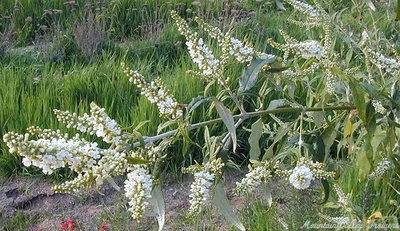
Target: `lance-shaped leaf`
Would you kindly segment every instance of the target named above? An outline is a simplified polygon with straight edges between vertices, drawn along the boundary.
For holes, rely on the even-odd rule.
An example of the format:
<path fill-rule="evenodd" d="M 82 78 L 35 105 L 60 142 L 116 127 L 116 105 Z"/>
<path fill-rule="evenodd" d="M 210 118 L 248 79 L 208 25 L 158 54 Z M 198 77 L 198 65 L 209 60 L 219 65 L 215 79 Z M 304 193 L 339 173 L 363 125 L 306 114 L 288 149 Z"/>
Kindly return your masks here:
<path fill-rule="evenodd" d="M 125 157 L 125 158 L 129 164 L 134 164 L 132 165 L 141 164 L 146 164 L 151 163 L 151 161 L 144 159 L 136 157 L 132 157 L 129 156 Z"/>
<path fill-rule="evenodd" d="M 161 231 L 162 230 L 165 223 L 165 205 L 163 196 L 162 192 L 161 187 L 162 186 L 158 185 L 154 187 L 151 193 L 152 197 L 149 200 L 149 202 L 152 207 L 158 222 L 159 231 Z"/>
<path fill-rule="evenodd" d="M 270 57 L 272 58 L 258 59 L 253 59 L 249 66 L 247 68 L 244 72 L 239 81 L 239 93 L 242 92 L 246 91 L 250 89 L 254 86 L 257 81 L 258 77 L 258 74 L 263 66 L 269 63 L 271 63 L 275 61 L 276 57 Z"/>
<path fill-rule="evenodd" d="M 373 156 L 373 152 L 372 147 L 369 143 L 365 143 L 361 149 L 357 152 L 357 157 L 356 164 L 358 168 L 359 172 L 359 178 L 362 182 L 365 179 L 370 172 L 372 166 L 369 159 L 370 156 Z"/>
<path fill-rule="evenodd" d="M 250 146 L 249 157 L 250 155 L 250 160 L 258 160 L 261 153 L 260 147 L 259 144 L 259 139 L 261 138 L 263 130 L 263 123 L 261 119 L 259 119 L 254 123 L 252 124 L 250 136 L 249 135 L 248 141 Z"/>
<path fill-rule="evenodd" d="M 397 3 L 397 12 L 396 19 L 394 20 L 399 21 L 400 19 L 400 0 L 398 0 Z"/>
<path fill-rule="evenodd" d="M 286 100 L 284 99 L 278 99 L 270 101 L 269 105 L 267 109 L 267 110 L 271 110 L 284 106 L 286 104 Z"/>
<path fill-rule="evenodd" d="M 280 0 L 275 0 L 277 7 L 281 10 L 286 10 L 283 4 Z"/>
<path fill-rule="evenodd" d="M 371 0 L 365 0 L 367 4 L 370 8 L 371 10 L 375 11 L 376 9 L 374 5 Z"/>
<path fill-rule="evenodd" d="M 227 108 L 219 101 L 215 99 L 213 99 L 214 105 L 215 103 L 216 108 L 224 123 L 228 129 L 228 131 L 230 134 L 232 140 L 233 146 L 233 152 L 237 151 L 236 150 L 237 142 L 236 129 L 234 120 L 231 111 Z"/>
<path fill-rule="evenodd" d="M 366 107 L 365 96 L 365 92 L 363 87 L 353 78 L 349 77 L 349 86 L 351 90 L 354 100 L 355 105 L 357 110 L 357 112 L 361 120 L 363 121 L 364 125 L 367 125 Z"/>
<path fill-rule="evenodd" d="M 223 216 L 233 225 L 239 229 L 239 230 L 244 231 L 246 230 L 242 223 L 240 221 L 235 214 L 229 200 L 226 195 L 225 191 L 221 182 L 219 182 L 215 187 L 213 197 L 213 202 L 217 207 Z"/>
<path fill-rule="evenodd" d="M 329 197 L 330 187 L 329 182 L 325 179 L 321 179 L 321 183 L 323 187 L 324 191 L 324 198 L 322 202 L 318 203 L 319 204 L 324 204 L 328 201 Z"/>
<path fill-rule="evenodd" d="M 200 96 L 195 97 L 197 98 L 193 98 L 191 102 L 189 103 L 187 108 L 188 112 L 189 113 L 190 113 L 200 105 L 205 102 L 206 102 L 210 100 L 210 97 Z"/>
<path fill-rule="evenodd" d="M 263 189 L 264 189 L 263 191 L 267 202 L 269 207 L 271 207 L 273 199 L 272 201 L 272 190 L 269 184 L 268 185 L 264 185 Z"/>
<path fill-rule="evenodd" d="M 314 155 L 314 159 L 319 162 L 324 162 L 325 160 L 325 145 L 324 141 L 322 137 L 318 132 L 315 133 L 316 137 L 316 144 L 317 146 Z"/>

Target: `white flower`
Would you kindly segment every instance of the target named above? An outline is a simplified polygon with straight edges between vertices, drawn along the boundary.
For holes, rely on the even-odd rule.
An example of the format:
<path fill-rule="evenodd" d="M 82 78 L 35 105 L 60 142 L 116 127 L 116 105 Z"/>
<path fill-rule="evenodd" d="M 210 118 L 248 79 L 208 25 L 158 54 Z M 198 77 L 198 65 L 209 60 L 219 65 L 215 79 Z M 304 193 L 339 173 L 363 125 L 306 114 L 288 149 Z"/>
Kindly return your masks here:
<path fill-rule="evenodd" d="M 237 195 L 245 192 L 249 193 L 253 191 L 257 186 L 268 181 L 272 177 L 271 172 L 271 170 L 267 169 L 269 167 L 269 163 L 260 166 L 258 166 L 250 171 L 250 172 L 245 175 L 247 176 L 243 178 L 241 182 L 236 182 L 236 186 L 233 192 Z"/>
<path fill-rule="evenodd" d="M 311 5 L 305 2 L 300 1 L 296 0 L 284 0 L 293 6 L 296 9 L 304 13 L 309 15 L 310 17 L 311 18 L 315 20 L 316 19 L 321 15 L 321 12 L 317 9 L 315 8 Z"/>
<path fill-rule="evenodd" d="M 195 215 L 199 213 L 203 204 L 209 197 L 209 189 L 212 185 L 212 183 L 215 177 L 215 175 L 211 173 L 205 171 L 201 171 L 199 172 L 195 172 L 194 175 L 194 182 L 192 183 L 190 191 L 192 193 L 188 196 L 191 198 L 190 201 L 189 216 Z"/>
<path fill-rule="evenodd" d="M 142 75 L 135 71 L 133 71 L 126 67 L 124 63 L 121 63 L 122 68 L 124 69 L 124 73 L 129 77 L 129 81 L 134 83 L 137 87 L 141 89 L 141 94 L 145 96 L 151 103 L 155 103 L 157 106 L 161 115 L 168 117 L 172 119 L 178 119 L 182 117 L 183 113 L 177 101 L 172 97 L 160 78 L 156 78 L 154 81 L 148 82 L 146 80 Z"/>
<path fill-rule="evenodd" d="M 300 42 L 291 46 L 295 49 L 300 53 L 302 57 L 306 59 L 314 57 L 319 60 L 323 57 L 324 57 L 325 53 L 323 48 L 317 41 L 313 40 L 309 40 L 309 41 Z"/>
<path fill-rule="evenodd" d="M 145 208 L 149 204 L 147 200 L 151 198 L 152 185 L 153 185 L 152 179 L 147 170 L 139 165 L 134 167 L 136 168 L 127 175 L 127 179 L 124 184 L 125 186 L 124 191 L 125 189 L 125 196 L 129 199 L 128 205 L 129 203 L 130 208 L 128 209 L 132 214 L 133 219 L 140 221 L 143 216 Z"/>
<path fill-rule="evenodd" d="M 369 60 L 380 69 L 385 69 L 387 73 L 396 72 L 400 70 L 400 60 L 393 58 L 386 57 L 386 56 L 378 52 L 374 51 L 371 49 L 367 48 L 366 51 L 369 56 Z"/>
<path fill-rule="evenodd" d="M 289 177 L 289 181 L 295 188 L 300 189 L 305 189 L 309 187 L 313 178 L 313 175 L 310 169 L 311 168 L 309 168 L 305 166 L 298 166 L 293 169 L 291 174 Z"/>
<path fill-rule="evenodd" d="M 349 194 L 345 195 L 343 191 L 339 185 L 338 184 L 334 184 L 334 188 L 338 197 L 337 203 L 341 206 L 345 208 L 347 207 L 350 202 L 351 196 L 351 194 Z"/>
<path fill-rule="evenodd" d="M 392 162 L 391 162 L 386 159 L 383 160 L 377 164 L 376 170 L 369 175 L 370 178 L 377 178 L 383 176 L 386 172 L 392 165 Z"/>
<path fill-rule="evenodd" d="M 381 101 L 377 100 L 372 100 L 372 104 L 376 112 L 380 113 L 381 114 L 385 114 L 387 113 L 387 109 L 382 105 Z"/>

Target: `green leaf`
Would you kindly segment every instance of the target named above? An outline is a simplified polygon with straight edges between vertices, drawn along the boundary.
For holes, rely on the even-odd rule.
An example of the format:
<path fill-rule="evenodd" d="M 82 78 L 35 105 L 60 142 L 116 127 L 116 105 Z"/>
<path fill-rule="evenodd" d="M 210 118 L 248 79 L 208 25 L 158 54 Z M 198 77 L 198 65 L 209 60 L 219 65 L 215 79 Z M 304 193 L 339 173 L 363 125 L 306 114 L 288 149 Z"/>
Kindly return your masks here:
<path fill-rule="evenodd" d="M 240 221 L 235 214 L 234 215 L 233 209 L 228 198 L 227 199 L 226 193 L 221 182 L 215 186 L 213 197 L 212 199 L 214 203 L 221 213 L 230 223 L 239 229 L 239 230 L 244 231 L 246 230 L 242 223 Z"/>
<path fill-rule="evenodd" d="M 278 100 L 274 100 L 270 101 L 269 105 L 267 109 L 268 110 L 272 110 L 277 108 L 280 107 L 284 106 L 286 104 L 286 100 L 284 99 L 276 99 Z"/>
<path fill-rule="evenodd" d="M 250 155 L 250 160 L 258 160 L 261 153 L 260 147 L 259 144 L 259 139 L 261 138 L 263 130 L 263 123 L 261 119 L 261 118 L 256 121 L 256 122 L 252 124 L 251 131 L 251 133 L 248 139 L 248 141 L 250 146 L 249 157 Z"/>
<path fill-rule="evenodd" d="M 275 61 L 276 57 L 271 57 L 273 58 L 268 58 L 262 59 L 264 58 L 257 59 L 253 59 L 252 61 L 245 71 L 241 77 L 239 81 L 239 90 L 238 88 L 239 93 L 242 92 L 246 91 L 250 89 L 254 86 L 257 81 L 258 77 L 258 74 L 263 66 L 269 63 L 271 63 Z"/>
<path fill-rule="evenodd" d="M 324 204 L 328 201 L 329 197 L 330 187 L 329 182 L 325 179 L 321 179 L 321 183 L 324 189 L 324 198 L 322 202 L 318 203 L 319 204 Z"/>
<path fill-rule="evenodd" d="M 359 84 L 375 99 L 380 100 L 384 99 L 383 98 L 380 94 L 376 89 L 375 87 L 370 84 L 366 82 L 360 82 Z"/>
<path fill-rule="evenodd" d="M 321 127 L 325 122 L 325 113 L 321 111 L 315 111 L 317 112 L 312 112 L 312 116 L 315 124 L 316 124 L 317 127 Z"/>
<path fill-rule="evenodd" d="M 151 197 L 152 196 L 149 200 L 149 202 L 152 207 L 158 222 L 159 231 L 161 231 L 162 230 L 165 223 L 165 206 L 164 199 L 160 185 L 158 185 L 154 187 L 151 193 Z"/>
<path fill-rule="evenodd" d="M 324 161 L 329 155 L 331 146 L 332 146 L 335 141 L 336 137 L 337 137 L 337 133 L 335 129 L 330 127 L 329 126 L 321 135 L 321 136 L 325 145 L 325 154 Z"/>
<path fill-rule="evenodd" d="M 353 78 L 349 77 L 349 86 L 351 90 L 354 100 L 355 106 L 357 110 L 358 114 L 360 118 L 363 122 L 365 125 L 367 122 L 366 111 L 365 92 L 364 90 L 358 82 Z"/>
<path fill-rule="evenodd" d="M 366 118 L 367 118 L 366 123 L 364 123 L 365 128 L 366 126 L 367 133 L 367 137 L 369 143 L 371 141 L 376 129 L 377 124 L 376 123 L 376 116 L 375 110 L 372 104 L 372 102 L 369 102 L 366 108 Z"/>
<path fill-rule="evenodd" d="M 89 177 L 86 185 L 86 189 L 89 190 L 91 187 L 94 181 L 94 178 L 93 173 L 88 173 Z M 97 189 L 97 184 L 96 187 Z"/>
<path fill-rule="evenodd" d="M 400 81 L 398 80 L 396 81 L 395 81 L 391 88 L 391 101 L 393 105 L 394 103 L 393 107 L 400 108 Z"/>
<path fill-rule="evenodd" d="M 140 128 L 146 124 L 150 122 L 150 120 L 144 120 L 146 121 L 141 121 L 134 129 L 134 131 L 139 131 Z"/>
<path fill-rule="evenodd" d="M 213 99 L 214 105 L 215 103 L 216 108 L 224 123 L 228 129 L 228 131 L 230 134 L 233 144 L 233 152 L 237 151 L 236 150 L 237 142 L 236 129 L 235 124 L 231 111 L 227 108 L 219 101 L 215 99 Z"/>
<path fill-rule="evenodd" d="M 268 68 L 265 72 L 270 73 L 278 73 L 286 70 L 290 68 L 290 66 L 284 66 L 283 67 L 282 62 L 273 62 L 275 63 L 271 63 Z"/>
<path fill-rule="evenodd" d="M 159 125 L 157 129 L 157 133 L 162 133 L 163 130 L 173 125 L 176 125 L 177 123 L 177 121 L 173 120 L 169 120 L 171 121 L 166 121 L 165 123 L 159 124 Z"/>
<path fill-rule="evenodd" d="M 274 150 L 274 146 L 278 143 L 282 143 L 285 144 L 286 142 L 286 140 L 284 138 L 290 131 L 293 125 L 292 124 L 288 125 L 289 124 L 284 124 L 279 127 L 277 132 L 276 133 L 273 143 L 269 146 L 264 155 L 262 159 L 262 161 L 268 160 L 274 156 L 274 151 L 278 152 L 279 154 L 280 150 Z"/>
<path fill-rule="evenodd" d="M 353 49 L 349 49 L 346 54 L 346 59 L 345 57 L 346 63 L 346 64 L 350 64 L 351 60 L 352 62 L 353 53 Z"/>
<path fill-rule="evenodd" d="M 314 157 L 315 160 L 319 162 L 324 162 L 325 158 L 325 144 L 320 134 L 317 131 L 316 136 L 316 145 L 317 145 Z"/>
<path fill-rule="evenodd" d="M 136 165 L 137 164 L 146 164 L 151 163 L 151 161 L 136 157 L 132 157 L 128 156 L 124 158 L 128 160 L 126 161 L 130 164 Z"/>
<path fill-rule="evenodd" d="M 282 10 L 286 10 L 283 4 L 280 0 L 275 0 L 276 4 L 278 8 L 278 9 Z"/>
<path fill-rule="evenodd" d="M 372 166 L 369 160 L 368 156 L 372 156 L 372 148 L 370 144 L 369 143 L 365 143 L 363 146 L 363 148 L 357 152 L 357 162 L 356 162 L 359 172 L 359 178 L 362 182 L 365 179 L 370 172 Z"/>
<path fill-rule="evenodd" d="M 328 202 L 323 205 L 324 208 L 329 208 L 338 209 L 341 207 L 339 205 L 333 202 Z"/>
<path fill-rule="evenodd" d="M 399 21 L 400 19 L 400 0 L 398 0 L 397 3 L 397 12 L 396 19 L 394 20 Z"/>
<path fill-rule="evenodd" d="M 120 191 L 120 188 L 116 183 L 112 177 L 109 177 L 105 178 L 106 180 L 115 190 Z"/>
<path fill-rule="evenodd" d="M 272 191 L 270 185 L 268 184 L 269 185 L 264 185 L 264 192 L 266 199 L 267 202 L 269 207 L 271 207 L 273 199 L 272 201 Z"/>
<path fill-rule="evenodd" d="M 375 11 L 376 9 L 374 5 L 371 0 L 365 0 L 367 4 L 370 8 L 371 10 Z"/>
<path fill-rule="evenodd" d="M 193 111 L 195 109 L 201 104 L 210 100 L 210 97 L 200 96 L 195 97 L 197 98 L 193 98 L 191 102 L 189 103 L 187 108 L 188 112 L 189 113 Z"/>

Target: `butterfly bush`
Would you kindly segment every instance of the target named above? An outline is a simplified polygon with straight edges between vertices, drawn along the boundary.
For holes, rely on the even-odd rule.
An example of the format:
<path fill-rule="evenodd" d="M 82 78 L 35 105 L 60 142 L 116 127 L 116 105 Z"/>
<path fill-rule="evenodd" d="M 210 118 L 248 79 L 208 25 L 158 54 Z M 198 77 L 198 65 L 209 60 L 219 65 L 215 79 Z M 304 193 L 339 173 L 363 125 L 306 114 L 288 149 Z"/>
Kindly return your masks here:
<path fill-rule="evenodd" d="M 225 89 L 216 97 L 198 97 L 188 104 L 191 112 L 204 101 L 214 105 L 221 118 L 190 124 L 190 112 L 186 115 L 178 102 L 159 77 L 149 81 L 137 71 L 130 69 L 125 63 L 121 63 L 123 72 L 149 102 L 156 105 L 160 116 L 167 120 L 162 126 L 181 126 L 170 131 L 150 137 L 143 138 L 136 130 L 131 133 L 108 116 L 105 110 L 94 103 L 90 103 L 90 113 L 81 115 L 67 111 L 54 110 L 57 119 L 69 128 L 77 130 L 82 134 L 69 135 L 56 130 L 28 127 L 26 134 L 6 133 L 3 138 L 11 153 L 21 155 L 24 166 L 36 166 L 46 174 L 51 174 L 58 168 L 69 168 L 77 173 L 75 178 L 53 187 L 54 192 L 74 192 L 92 185 L 100 186 L 106 181 L 119 189 L 112 177 L 124 175 L 124 192 L 132 218 L 139 222 L 146 214 L 146 210 L 158 199 L 155 192 L 159 183 L 157 166 L 169 156 L 166 148 L 179 138 L 190 139 L 185 132 L 223 122 L 229 131 L 220 130 L 212 134 L 213 145 L 207 128 L 207 147 L 203 149 L 204 161 L 182 169 L 183 173 L 193 174 L 193 182 L 190 187 L 189 205 L 186 217 L 192 218 L 200 214 L 213 194 L 214 186 L 219 181 L 230 158 L 230 151 L 235 152 L 238 138 L 236 132 L 240 126 L 241 132 L 250 131 L 250 163 L 246 176 L 236 183 L 233 192 L 235 196 L 252 193 L 260 184 L 269 184 L 274 177 L 285 179 L 294 189 L 303 190 L 310 188 L 316 180 L 328 181 L 334 179 L 335 173 L 330 166 L 312 159 L 310 153 L 320 155 L 306 139 L 333 137 L 330 146 L 322 148 L 326 157 L 338 136 L 345 135 L 347 141 L 339 144 L 354 151 L 357 156 L 364 145 L 352 141 L 353 134 L 345 134 L 340 126 L 333 127 L 334 122 L 356 129 L 353 125 L 362 113 L 354 99 L 358 96 L 344 79 L 348 76 L 357 76 L 356 82 L 361 80 L 365 84 L 384 86 L 378 80 L 386 78 L 386 73 L 397 74 L 400 68 L 399 59 L 388 57 L 367 47 L 366 42 L 357 47 L 369 62 L 368 76 L 360 73 L 359 68 L 346 64 L 335 49 L 333 22 L 320 5 L 313 6 L 299 0 L 284 0 L 296 10 L 306 16 L 306 21 L 290 21 L 307 30 L 317 28 L 320 35 L 317 39 L 309 38 L 301 42 L 284 31 L 278 31 L 285 41 L 280 44 L 268 38 L 268 45 L 283 52 L 281 62 L 272 63 L 277 56 L 258 51 L 248 42 L 244 42 L 196 17 L 195 21 L 219 47 L 221 55 L 217 57 L 212 51 L 211 41 L 202 38 L 173 10 L 170 15 L 176 22 L 179 31 L 186 39 L 186 45 L 191 59 L 199 69 L 187 72 L 211 84 L 217 83 Z M 383 127 L 385 115 L 392 115 L 398 123 L 395 104 L 389 104 L 389 94 L 383 91 L 386 97 L 375 97 L 376 92 L 370 92 L 371 101 L 365 94 L 358 101 L 368 100 L 377 113 L 381 114 L 376 125 L 376 134 L 391 127 Z M 225 76 L 230 64 L 238 65 L 248 68 L 240 78 L 240 86 L 244 82 L 246 87 L 236 95 L 229 87 L 230 76 Z M 333 185 L 338 198 L 334 204 L 345 210 L 352 208 L 351 194 L 345 195 L 337 183 Z M 393 164 L 391 160 L 380 157 L 375 170 L 368 175 L 370 179 L 382 177 Z M 332 217 L 323 215 L 328 220 L 338 224 L 346 224 L 353 220 L 346 216 Z M 304 105 L 296 100 L 300 97 L 293 95 L 298 86 L 307 93 Z M 301 116 L 287 120 L 273 114 L 288 111 Z M 371 145 L 380 156 L 399 147 L 391 147 L 381 150 L 383 145 Z M 254 124 L 248 130 L 242 121 L 260 116 L 260 124 Z M 278 91 L 284 99 L 270 100 L 267 96 L 270 91 Z M 261 80 L 265 81 L 259 89 L 259 94 L 254 94 L 251 88 Z M 359 141 L 369 130 L 362 128 L 356 131 Z M 220 157 L 221 150 L 227 151 L 227 161 Z M 272 118 L 270 124 L 262 120 L 267 114 Z M 249 102 L 260 105 L 243 107 L 244 102 Z M 257 74 L 261 70 L 266 78 L 257 79 Z M 356 164 L 369 163 L 367 156 Z M 188 140 L 199 148 L 203 146 L 196 141 Z M 261 148 L 259 140 L 271 146 Z M 83 134 L 94 136 L 88 142 Z M 234 101 L 234 105 L 224 105 L 225 101 Z M 237 221 L 236 225 L 241 231 L 245 229 Z M 319 93 L 315 88 L 322 89 Z M 331 111 L 326 113 L 328 106 Z"/>

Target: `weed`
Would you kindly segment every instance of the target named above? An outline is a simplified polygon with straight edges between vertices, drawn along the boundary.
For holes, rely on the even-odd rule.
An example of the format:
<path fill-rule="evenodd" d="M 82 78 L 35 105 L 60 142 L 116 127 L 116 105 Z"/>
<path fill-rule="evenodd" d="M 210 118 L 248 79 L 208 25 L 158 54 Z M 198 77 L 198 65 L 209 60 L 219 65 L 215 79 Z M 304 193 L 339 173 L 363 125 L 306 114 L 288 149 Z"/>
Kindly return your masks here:
<path fill-rule="evenodd" d="M 74 37 L 83 57 L 87 60 L 90 61 L 96 60 L 101 53 L 106 41 L 106 27 L 105 20 L 100 15 L 93 12 L 89 9 L 85 18 L 80 21 L 76 21 L 73 26 Z"/>

